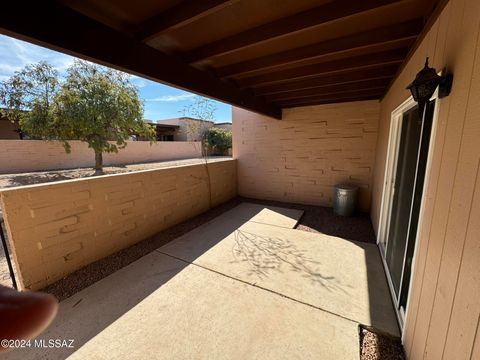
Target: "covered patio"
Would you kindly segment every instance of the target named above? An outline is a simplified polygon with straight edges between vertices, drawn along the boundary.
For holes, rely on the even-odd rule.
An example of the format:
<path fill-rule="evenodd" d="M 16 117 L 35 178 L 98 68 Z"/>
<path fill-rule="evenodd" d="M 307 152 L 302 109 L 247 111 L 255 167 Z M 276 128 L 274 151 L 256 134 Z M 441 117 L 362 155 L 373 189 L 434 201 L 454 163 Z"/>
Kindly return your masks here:
<path fill-rule="evenodd" d="M 85 289 L 72 285 L 57 320 L 42 337 L 76 338 L 76 349 L 61 349 L 51 357 L 105 358 L 112 357 L 262 358 L 358 359 L 359 325 L 370 327 L 400 340 L 408 359 L 480 359 L 480 236 L 480 107 L 480 2 L 476 0 L 340 0 L 250 1 L 246 0 L 62 1 L 6 1 L 0 15 L 1 33 L 233 105 L 233 158 L 215 162 L 2 190 L 1 201 L 22 289 L 47 290 L 86 268 L 122 253 L 170 228 L 220 206 L 237 196 L 322 208 L 332 207 L 335 185 L 345 183 L 359 187 L 358 210 L 366 214 L 373 243 L 355 242 L 340 229 L 312 234 L 294 228 L 302 212 L 243 204 L 179 235 L 174 233 L 159 245 L 153 241 L 134 263 L 118 261 L 114 272 L 97 267 L 98 273 Z M 420 103 L 406 88 L 423 68 L 436 80 Z M 10 353 L 11 359 L 42 356 L 38 348 Z M 54 351 L 42 349 L 47 359 Z"/>
<path fill-rule="evenodd" d="M 128 354 L 128 358 L 144 358 L 147 353 L 155 354 L 155 358 L 196 358 L 200 353 L 212 358 L 242 359 L 249 358 L 275 359 L 282 358 L 359 359 L 359 325 L 370 327 L 397 337 L 399 332 L 378 250 L 375 245 L 294 229 L 303 211 L 243 202 L 239 205 L 79 292 L 62 302 L 56 320 L 39 339 L 74 339 L 74 348 L 58 349 L 22 349 L 8 355 L 6 359 L 50 359 L 121 358 Z"/>

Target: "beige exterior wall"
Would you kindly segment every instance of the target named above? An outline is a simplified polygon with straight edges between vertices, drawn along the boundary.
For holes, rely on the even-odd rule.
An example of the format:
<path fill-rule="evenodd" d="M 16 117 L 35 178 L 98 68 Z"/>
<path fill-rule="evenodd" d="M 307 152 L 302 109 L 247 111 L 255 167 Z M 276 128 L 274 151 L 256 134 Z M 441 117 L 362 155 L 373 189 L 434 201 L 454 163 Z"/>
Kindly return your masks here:
<path fill-rule="evenodd" d="M 72 148 L 70 154 L 65 153 L 63 145 L 57 141 L 48 142 L 37 140 L 0 140 L 0 173 L 8 173 L 63 169 L 94 166 L 94 153 L 85 142 L 77 141 L 70 141 Z M 117 165 L 146 162 L 193 158 L 201 156 L 201 147 L 195 142 L 158 142 L 153 144 L 143 141 L 129 141 L 127 147 L 116 153 L 104 154 L 104 165 Z"/>
<path fill-rule="evenodd" d="M 447 67 L 455 74 L 451 96 L 440 100 L 436 134 L 432 140 L 431 166 L 424 194 L 424 212 L 417 244 L 411 290 L 404 333 L 404 344 L 409 359 L 480 359 L 479 319 L 480 313 L 480 36 L 480 0 L 451 0 L 448 4 L 382 102 L 374 182 L 372 217 L 373 225 L 378 229 L 391 112 L 410 95 L 404 87 L 414 79 L 415 75 L 423 66 L 426 56 L 430 57 L 430 64 L 438 70 Z"/>
<path fill-rule="evenodd" d="M 209 199 L 205 164 L 199 164 L 77 180 L 15 188 L 1 191 L 0 195 L 9 238 L 22 288 L 39 289 L 88 264 L 134 244 L 180 222 L 184 221 L 209 209 Z M 211 181 L 212 197 L 212 207 L 224 202 L 236 195 L 236 163 L 233 159 L 208 163 Z"/>
<path fill-rule="evenodd" d="M 348 103 L 324 105 L 285 109 L 282 121 L 259 115 L 239 108 L 233 108 L 233 156 L 238 160 L 238 178 L 239 194 L 250 197 L 316 205 L 331 206 L 335 183 L 352 183 L 360 186 L 360 208 L 368 211 L 370 204 L 372 176 L 373 171 L 379 114 L 379 101 L 364 101 Z"/>

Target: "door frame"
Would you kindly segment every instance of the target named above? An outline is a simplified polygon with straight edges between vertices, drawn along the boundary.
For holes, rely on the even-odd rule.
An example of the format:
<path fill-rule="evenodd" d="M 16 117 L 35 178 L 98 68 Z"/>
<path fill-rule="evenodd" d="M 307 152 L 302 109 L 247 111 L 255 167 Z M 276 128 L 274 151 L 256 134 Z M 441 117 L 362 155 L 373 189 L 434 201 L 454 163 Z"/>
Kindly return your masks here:
<path fill-rule="evenodd" d="M 411 269 L 411 275 L 409 284 L 407 301 L 404 314 L 398 308 L 400 297 L 397 298 L 385 259 L 386 251 L 388 247 L 386 240 L 390 224 L 392 192 L 395 179 L 399 149 L 401 129 L 403 114 L 417 105 L 411 96 L 392 111 L 391 118 L 383 184 L 377 241 L 382 261 L 386 275 L 395 311 L 402 335 L 402 343 L 403 341 L 405 324 L 407 323 L 411 297 L 411 293 L 415 272 L 420 234 L 422 230 L 425 202 L 426 189 L 429 183 L 431 166 L 438 121 L 440 102 L 437 89 L 431 99 L 435 101 L 435 106 L 433 114 L 427 160 L 425 171 L 425 176 L 418 220 L 418 224 L 415 237 L 415 243 Z M 386 247 L 382 246 L 385 241 Z M 405 253 L 403 260 L 405 263 Z M 407 251 L 407 245 L 404 250 Z"/>

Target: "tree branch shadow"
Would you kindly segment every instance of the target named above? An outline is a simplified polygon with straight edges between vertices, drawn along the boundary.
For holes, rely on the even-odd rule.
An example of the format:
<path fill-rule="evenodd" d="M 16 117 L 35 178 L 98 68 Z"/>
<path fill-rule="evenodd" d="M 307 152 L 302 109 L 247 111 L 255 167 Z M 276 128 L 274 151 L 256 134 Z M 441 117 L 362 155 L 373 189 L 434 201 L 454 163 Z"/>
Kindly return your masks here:
<path fill-rule="evenodd" d="M 307 256 L 307 251 L 299 249 L 294 243 L 286 239 L 275 237 L 267 237 L 243 230 L 236 230 L 234 235 L 235 243 L 232 249 L 232 254 L 235 261 L 248 262 L 251 267 L 249 275 L 255 274 L 261 278 L 267 278 L 273 272 L 285 273 L 291 271 L 301 274 L 302 277 L 308 279 L 313 283 L 322 286 L 328 291 L 334 291 L 339 290 L 347 294 L 345 289 L 346 285 L 340 283 L 338 279 L 334 276 L 324 274 L 318 270 L 319 262 Z"/>

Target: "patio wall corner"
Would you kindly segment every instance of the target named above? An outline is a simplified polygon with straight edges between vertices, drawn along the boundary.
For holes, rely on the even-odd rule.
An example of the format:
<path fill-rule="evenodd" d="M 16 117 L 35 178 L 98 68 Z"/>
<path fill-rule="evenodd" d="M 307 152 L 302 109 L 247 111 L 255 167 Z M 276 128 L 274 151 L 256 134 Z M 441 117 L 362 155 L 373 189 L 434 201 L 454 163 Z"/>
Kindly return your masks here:
<path fill-rule="evenodd" d="M 235 107 L 232 112 L 233 132 L 233 156 L 237 161 L 239 194 L 247 197 L 324 206 L 332 206 L 334 186 L 340 183 L 351 183 L 359 186 L 359 207 L 363 212 L 370 209 L 371 192 L 377 137 L 377 130 L 380 111 L 379 101 L 374 100 L 283 109 L 283 120 L 277 120 Z"/>

